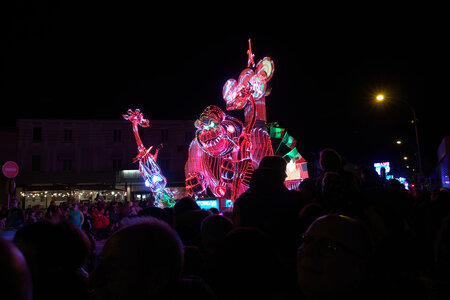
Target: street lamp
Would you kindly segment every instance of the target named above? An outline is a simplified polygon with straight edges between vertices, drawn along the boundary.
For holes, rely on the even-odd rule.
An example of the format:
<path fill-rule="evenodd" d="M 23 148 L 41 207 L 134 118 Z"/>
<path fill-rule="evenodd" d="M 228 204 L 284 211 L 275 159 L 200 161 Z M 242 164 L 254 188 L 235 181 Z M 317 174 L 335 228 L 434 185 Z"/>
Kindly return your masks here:
<path fill-rule="evenodd" d="M 400 99 L 395 98 L 395 102 L 401 102 L 407 105 L 407 106 L 410 110 L 412 112 L 415 131 L 416 147 L 417 165 L 419 172 L 419 174 L 423 174 L 421 159 L 420 149 L 418 133 L 417 121 L 416 114 L 414 109 L 408 102 L 401 99 Z M 385 100 L 385 96 L 382 94 L 378 94 L 376 97 L 377 102 L 381 102 Z"/>

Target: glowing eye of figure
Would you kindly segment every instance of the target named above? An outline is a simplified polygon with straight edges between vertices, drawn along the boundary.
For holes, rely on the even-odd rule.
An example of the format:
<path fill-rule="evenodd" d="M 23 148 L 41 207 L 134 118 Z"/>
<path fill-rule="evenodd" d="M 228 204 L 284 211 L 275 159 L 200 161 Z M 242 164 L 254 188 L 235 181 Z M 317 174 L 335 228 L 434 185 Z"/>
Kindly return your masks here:
<path fill-rule="evenodd" d="M 235 129 L 232 125 L 230 125 L 227 127 L 227 131 L 230 133 L 234 133 Z"/>
<path fill-rule="evenodd" d="M 210 123 L 210 127 L 216 127 L 217 124 L 215 122 L 211 121 Z"/>

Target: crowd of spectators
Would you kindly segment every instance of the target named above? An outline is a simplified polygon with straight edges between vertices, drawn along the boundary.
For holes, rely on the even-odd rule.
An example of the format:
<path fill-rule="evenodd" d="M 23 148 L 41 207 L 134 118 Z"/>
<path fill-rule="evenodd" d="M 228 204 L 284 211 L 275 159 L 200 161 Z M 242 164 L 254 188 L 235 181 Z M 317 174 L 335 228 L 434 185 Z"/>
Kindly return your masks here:
<path fill-rule="evenodd" d="M 152 205 L 151 201 L 113 202 L 107 202 L 103 200 L 91 201 L 83 203 L 74 201 L 61 202 L 57 206 L 56 201 L 52 200 L 47 208 L 43 209 L 38 205 L 24 209 L 20 207 L 17 198 L 13 198 L 10 203 L 10 209 L 5 205 L 0 205 L 0 229 L 16 229 L 28 224 L 32 224 L 42 220 L 50 220 L 54 221 L 69 220 L 87 233 L 92 235 L 97 240 L 105 239 L 118 229 L 120 220 L 126 217 L 136 217 L 140 211 Z"/>
<path fill-rule="evenodd" d="M 12 210 L 2 212 L 3 225 L 19 227 L 11 243 L 0 238 L 0 266 L 11 273 L 4 282 L 0 281 L 0 293 L 28 299 L 130 299 L 432 299 L 450 299 L 450 194 L 448 190 L 405 189 L 397 180 L 385 180 L 370 168 L 350 167 L 334 149 L 323 149 L 320 158 L 321 175 L 305 179 L 294 192 L 284 186 L 286 163 L 280 156 L 265 157 L 252 176 L 249 189 L 237 198 L 231 211 L 202 210 L 193 198 L 187 197 L 178 200 L 173 208 L 158 208 L 146 203 L 133 202 L 127 203 L 110 202 L 51 204 L 45 213 L 22 211 L 13 200 Z M 101 253 L 95 250 L 96 240 L 105 240 Z"/>

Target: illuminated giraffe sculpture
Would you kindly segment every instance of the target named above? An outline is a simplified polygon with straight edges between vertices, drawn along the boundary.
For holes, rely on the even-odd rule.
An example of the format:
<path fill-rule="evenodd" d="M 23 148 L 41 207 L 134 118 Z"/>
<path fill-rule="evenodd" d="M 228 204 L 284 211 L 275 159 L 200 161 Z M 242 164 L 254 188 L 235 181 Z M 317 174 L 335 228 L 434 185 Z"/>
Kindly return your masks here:
<path fill-rule="evenodd" d="M 174 195 L 166 188 L 167 180 L 161 173 L 160 168 L 156 162 L 159 150 L 163 147 L 161 144 L 156 148 L 154 154 L 151 154 L 152 146 L 147 149 L 143 144 L 138 131 L 138 126 L 145 127 L 149 127 L 149 120 L 143 118 L 143 114 L 139 109 L 133 110 L 129 109 L 126 114 L 122 115 L 124 119 L 128 120 L 132 123 L 134 135 L 138 146 L 138 155 L 133 160 L 133 162 L 139 162 L 139 170 L 143 177 L 145 184 L 152 192 L 155 199 L 155 206 L 164 207 L 163 202 L 170 205 L 169 201 Z"/>

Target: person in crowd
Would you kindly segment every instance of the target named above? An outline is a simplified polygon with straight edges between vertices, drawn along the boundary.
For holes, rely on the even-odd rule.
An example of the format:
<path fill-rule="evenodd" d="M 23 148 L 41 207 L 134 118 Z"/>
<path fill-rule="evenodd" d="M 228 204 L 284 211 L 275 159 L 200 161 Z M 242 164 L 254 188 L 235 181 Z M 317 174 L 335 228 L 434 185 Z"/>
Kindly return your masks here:
<path fill-rule="evenodd" d="M 68 215 L 68 219 L 72 222 L 74 223 L 74 225 L 80 228 L 81 228 L 84 221 L 84 217 L 82 213 L 79 208 L 79 203 L 74 202 L 72 206 Z"/>
<path fill-rule="evenodd" d="M 130 218 L 138 216 L 138 208 L 133 205 L 131 205 L 129 209 L 129 212 L 128 217 L 130 217 Z"/>
<path fill-rule="evenodd" d="M 186 196 L 176 201 L 176 202 L 173 208 L 174 210 L 175 217 L 179 216 L 188 211 L 197 210 L 201 209 L 200 208 L 200 207 L 193 198 Z"/>
<path fill-rule="evenodd" d="M 168 212 L 168 210 L 161 208 L 152 206 L 148 206 L 139 212 L 138 215 L 139 217 L 148 216 L 154 217 L 161 220 L 167 222 L 165 223 L 171 224 L 170 220 L 170 216 Z"/>
<path fill-rule="evenodd" d="M 233 224 L 236 228 L 241 226 L 258 228 L 268 235 L 272 242 L 285 270 L 286 279 L 294 287 L 296 283 L 295 276 L 295 265 L 297 241 L 299 226 L 299 213 L 305 202 L 298 191 L 289 191 L 284 184 L 286 176 L 286 162 L 282 157 L 276 156 L 267 156 L 262 159 L 260 164 L 251 177 L 249 189 L 237 198 L 234 204 L 233 211 Z"/>
<path fill-rule="evenodd" d="M 182 240 L 185 246 L 194 246 L 200 249 L 201 245 L 201 224 L 204 219 L 211 214 L 206 210 L 199 209 L 195 210 L 190 210 L 185 212 L 181 214 L 176 215 L 174 230 L 175 229 Z"/>
<path fill-rule="evenodd" d="M 278 255 L 269 236 L 259 229 L 252 227 L 236 227 L 226 235 L 222 252 L 221 265 L 218 265 L 216 270 L 211 270 L 207 277 L 211 284 L 211 286 L 219 299 L 295 299 L 294 295 L 288 283 L 284 280 L 283 269 Z"/>
<path fill-rule="evenodd" d="M 231 219 L 221 215 L 217 214 L 213 214 L 208 216 L 202 221 L 200 226 L 201 234 L 202 247 L 206 253 L 211 254 L 217 253 L 224 245 L 226 235 L 232 230 L 233 226 Z"/>
<path fill-rule="evenodd" d="M 128 220 L 128 224 L 117 231 L 108 239 L 102 251 L 100 265 L 90 276 L 90 283 L 96 299 L 186 299 L 187 293 L 195 297 L 191 299 L 214 299 L 212 293 L 203 285 L 199 290 L 191 286 L 192 281 L 183 281 L 180 275 L 183 267 L 183 245 L 176 232 L 165 222 L 152 217 L 136 217 Z"/>
<path fill-rule="evenodd" d="M 82 227 L 83 231 L 87 234 L 92 234 L 93 227 L 92 226 L 92 219 L 89 205 L 84 205 L 82 209 L 83 219 L 84 217 L 84 222 L 82 223 Z"/>
<path fill-rule="evenodd" d="M 51 299 L 89 299 L 89 293 L 87 287 L 87 274 L 83 268 L 87 260 L 89 253 L 89 240 L 82 230 L 68 220 L 56 221 L 43 220 L 39 222 L 22 227 L 16 233 L 13 239 L 14 243 L 23 254 L 30 269 L 33 288 L 33 299 L 37 300 L 42 299 L 48 300 Z"/>
<path fill-rule="evenodd" d="M 227 281 L 221 276 L 224 276 L 223 269 L 224 271 L 224 257 L 226 257 L 225 248 L 226 235 L 234 228 L 230 218 L 220 215 L 213 214 L 204 219 L 201 224 L 201 239 L 202 245 L 201 249 L 202 259 L 202 269 L 200 273 L 205 280 L 218 295 L 220 294 L 223 288 L 224 280 Z"/>
<path fill-rule="evenodd" d="M 370 261 L 372 246 L 371 236 L 365 225 L 355 219 L 341 215 L 325 215 L 315 220 L 305 232 L 297 254 L 297 270 L 299 287 L 306 299 L 366 299 L 371 295 L 367 292 L 369 287 Z"/>
<path fill-rule="evenodd" d="M 18 200 L 14 197 L 11 202 L 11 207 L 8 212 L 7 214 L 6 225 L 8 228 L 16 228 L 22 226 L 25 222 L 25 213 L 23 209 L 18 206 Z"/>
<path fill-rule="evenodd" d="M 316 202 L 313 202 L 306 204 L 299 213 L 299 233 L 303 234 L 312 223 L 312 222 L 318 218 L 327 214 L 325 210 L 321 205 Z M 298 238 L 302 237 L 299 235 Z"/>
<path fill-rule="evenodd" d="M 33 299 L 31 275 L 25 259 L 23 255 L 17 247 L 12 243 L 0 237 L 0 299 L 32 300 Z"/>
<path fill-rule="evenodd" d="M 331 148 L 326 148 L 321 151 L 319 161 L 320 167 L 322 174 L 316 178 L 317 185 L 319 192 L 319 202 L 327 212 L 331 211 L 333 213 L 342 213 L 354 216 L 362 214 L 362 204 L 359 193 L 360 189 L 360 184 L 356 174 L 348 171 L 344 168 L 344 160 L 338 152 Z"/>
<path fill-rule="evenodd" d="M 135 201 L 133 202 L 132 203 L 132 207 L 134 207 L 135 212 L 136 210 L 136 215 L 143 209 L 140 205 L 140 202 L 136 201 Z M 144 201 L 141 202 L 144 204 Z"/>
<path fill-rule="evenodd" d="M 37 221 L 36 211 L 32 210 L 28 212 L 26 219 L 27 220 L 26 223 L 29 224 L 36 223 Z"/>
<path fill-rule="evenodd" d="M 44 216 L 43 211 L 39 210 L 36 210 L 35 212 L 36 222 L 40 221 L 44 219 Z"/>
<path fill-rule="evenodd" d="M 118 203 L 116 202 L 110 204 L 108 211 L 110 224 L 110 226 L 111 232 L 115 232 L 119 227 L 120 218 L 119 217 L 119 212 Z"/>
<path fill-rule="evenodd" d="M 109 224 L 109 218 L 103 214 L 105 210 L 101 204 L 98 209 L 94 205 L 92 208 L 92 215 L 91 213 L 93 232 L 94 230 L 94 235 L 97 240 L 105 239 L 107 236 L 107 228 Z"/>
<path fill-rule="evenodd" d="M 2 229 L 6 228 L 6 222 L 8 213 L 8 209 L 6 205 L 4 205 L 0 204 L 0 229 Z"/>
<path fill-rule="evenodd" d="M 58 208 L 55 201 L 53 200 L 52 200 L 46 211 L 45 218 L 48 219 L 52 219 L 57 214 Z"/>
<path fill-rule="evenodd" d="M 103 207 L 100 209 L 103 214 L 102 225 L 102 227 L 103 233 L 102 233 L 104 238 L 106 238 L 109 236 L 110 232 L 110 225 L 109 210 L 108 210 Z"/>

